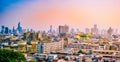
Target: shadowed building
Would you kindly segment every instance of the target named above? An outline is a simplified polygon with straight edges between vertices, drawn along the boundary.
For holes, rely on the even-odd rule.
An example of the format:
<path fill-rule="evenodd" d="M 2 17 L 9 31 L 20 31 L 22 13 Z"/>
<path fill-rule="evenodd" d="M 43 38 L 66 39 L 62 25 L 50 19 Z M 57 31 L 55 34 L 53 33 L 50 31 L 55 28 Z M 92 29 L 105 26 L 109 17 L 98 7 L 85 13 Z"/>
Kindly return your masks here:
<path fill-rule="evenodd" d="M 63 26 L 59 26 L 59 34 L 64 34 L 68 33 L 69 29 L 69 26 L 65 25 Z"/>

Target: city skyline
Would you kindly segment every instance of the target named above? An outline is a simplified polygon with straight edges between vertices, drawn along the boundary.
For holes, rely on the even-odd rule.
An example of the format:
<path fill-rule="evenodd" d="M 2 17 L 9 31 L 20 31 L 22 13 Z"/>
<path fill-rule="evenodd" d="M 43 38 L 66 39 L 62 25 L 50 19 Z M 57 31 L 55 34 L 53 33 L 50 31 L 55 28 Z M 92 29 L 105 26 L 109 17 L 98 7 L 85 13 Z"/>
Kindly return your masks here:
<path fill-rule="evenodd" d="M 14 1 L 16 0 L 10 1 L 6 1 L 8 2 L 2 0 L 2 5 L 0 7 L 1 7 L 0 12 L 0 26 L 4 25 L 9 27 L 12 28 L 13 26 L 17 27 L 17 23 L 20 21 L 23 28 L 27 28 L 37 30 L 49 30 L 49 26 L 52 25 L 54 30 L 55 29 L 60 25 L 64 25 L 66 24 L 71 28 L 75 28 L 75 29 L 79 28 L 81 30 L 79 31 L 84 31 L 85 28 L 92 28 L 94 24 L 97 24 L 99 29 L 109 29 L 107 28 L 111 27 L 115 29 L 119 29 L 120 25 L 119 23 L 120 21 L 120 17 L 119 19 L 120 13 L 120 1 L 118 0 L 115 1 L 111 0 L 105 0 L 107 1 L 102 0 L 98 1 L 93 0 L 91 1 L 87 0 L 83 1 L 81 0 L 77 0 L 71 1 L 73 0 L 67 1 L 62 0 L 60 1 L 56 1 L 50 0 L 52 1 L 44 0 L 46 1 L 38 0 L 22 0 Z"/>
<path fill-rule="evenodd" d="M 100 28 L 96 25 L 98 24 L 94 24 L 92 27 L 86 28 L 84 28 L 84 31 L 80 31 L 79 29 L 72 28 L 65 24 L 66 25 L 60 25 L 56 27 L 58 28 L 54 29 L 53 29 L 52 25 L 50 25 L 48 30 L 38 30 L 38 31 L 31 28 L 23 28 L 23 25 L 22 27 L 20 22 L 18 22 L 17 26 L 12 26 L 14 27 L 10 28 L 7 26 L 2 25 L 0 28 L 0 32 L 3 34 L 14 34 L 18 33 L 21 34 L 29 31 L 32 32 L 44 32 L 44 31 L 50 34 L 57 33 L 81 33 L 79 32 L 89 34 L 94 32 L 100 34 L 102 34 L 109 33 L 109 32 L 113 34 L 119 34 L 120 33 L 119 30 L 114 28 L 110 27 L 107 29 L 98 29 Z"/>

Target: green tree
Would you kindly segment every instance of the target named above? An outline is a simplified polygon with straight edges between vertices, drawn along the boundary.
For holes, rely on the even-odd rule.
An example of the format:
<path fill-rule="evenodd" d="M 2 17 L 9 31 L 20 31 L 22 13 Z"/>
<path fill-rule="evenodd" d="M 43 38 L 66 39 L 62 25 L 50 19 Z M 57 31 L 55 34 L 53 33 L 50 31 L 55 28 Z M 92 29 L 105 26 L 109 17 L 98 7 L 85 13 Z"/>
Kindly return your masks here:
<path fill-rule="evenodd" d="M 0 62 L 26 62 L 26 58 L 25 57 L 22 53 L 18 52 L 12 50 L 0 49 Z"/>
<path fill-rule="evenodd" d="M 78 53 L 80 53 L 84 54 L 86 53 L 81 50 L 79 50 Z"/>

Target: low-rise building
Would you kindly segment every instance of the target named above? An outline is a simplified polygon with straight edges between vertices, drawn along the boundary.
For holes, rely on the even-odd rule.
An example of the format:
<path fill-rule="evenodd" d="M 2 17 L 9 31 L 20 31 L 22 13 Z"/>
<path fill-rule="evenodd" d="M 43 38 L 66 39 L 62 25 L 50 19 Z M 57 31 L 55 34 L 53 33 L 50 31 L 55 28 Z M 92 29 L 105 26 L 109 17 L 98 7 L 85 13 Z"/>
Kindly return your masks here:
<path fill-rule="evenodd" d="M 19 40 L 18 47 L 18 51 L 22 52 L 26 52 L 27 51 L 26 46 L 26 41 L 21 40 L 20 42 Z"/>
<path fill-rule="evenodd" d="M 48 43 L 44 43 L 43 48 L 43 53 L 46 53 L 55 52 L 59 51 L 63 49 L 63 45 L 62 41 L 58 41 L 60 42 L 54 42 Z"/>

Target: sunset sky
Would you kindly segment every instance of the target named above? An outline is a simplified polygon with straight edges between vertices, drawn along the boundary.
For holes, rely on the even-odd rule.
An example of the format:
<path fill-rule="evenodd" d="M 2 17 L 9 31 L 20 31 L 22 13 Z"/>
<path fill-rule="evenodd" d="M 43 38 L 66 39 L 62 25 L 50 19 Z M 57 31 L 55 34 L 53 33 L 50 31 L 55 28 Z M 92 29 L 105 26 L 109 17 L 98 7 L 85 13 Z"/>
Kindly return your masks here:
<path fill-rule="evenodd" d="M 55 30 L 59 25 L 65 25 L 65 24 L 69 25 L 70 28 L 78 28 L 81 30 L 79 31 L 84 31 L 84 28 L 92 28 L 94 24 L 97 24 L 100 29 L 109 29 L 107 28 L 111 27 L 115 28 L 120 29 L 120 0 L 0 0 L 0 26 L 4 25 L 9 27 L 12 28 L 13 26 L 17 27 L 17 23 L 20 21 L 24 29 L 29 28 L 31 28 L 35 30 L 48 30 L 50 25 L 52 25 Z"/>

